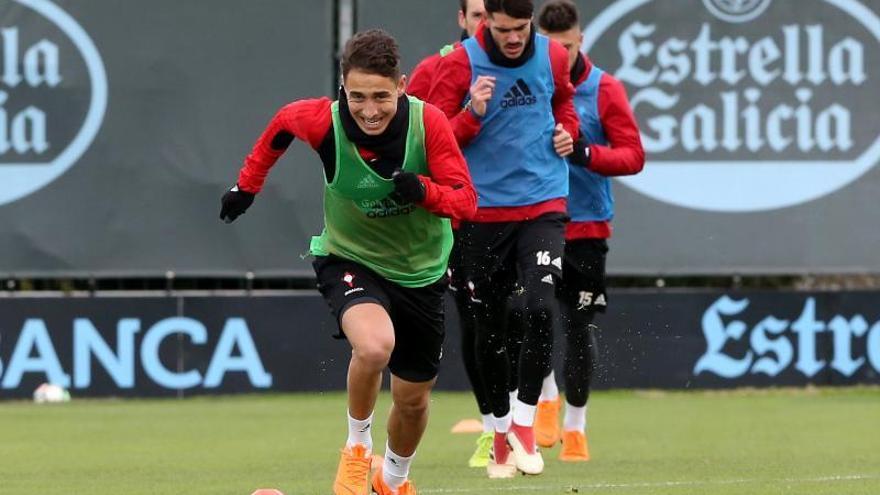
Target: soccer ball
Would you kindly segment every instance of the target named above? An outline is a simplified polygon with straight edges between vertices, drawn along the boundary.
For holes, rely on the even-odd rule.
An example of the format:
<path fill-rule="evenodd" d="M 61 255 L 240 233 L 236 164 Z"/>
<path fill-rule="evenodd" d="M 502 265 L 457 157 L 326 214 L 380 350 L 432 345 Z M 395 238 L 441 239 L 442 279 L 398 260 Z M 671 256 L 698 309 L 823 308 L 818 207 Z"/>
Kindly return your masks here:
<path fill-rule="evenodd" d="M 282 492 L 276 489 L 259 489 L 254 492 L 250 495 L 284 495 Z"/>
<path fill-rule="evenodd" d="M 34 391 L 33 396 L 34 402 L 39 403 L 53 403 L 66 402 L 70 401 L 70 395 L 68 391 L 57 385 L 47 383 L 43 383 Z"/>

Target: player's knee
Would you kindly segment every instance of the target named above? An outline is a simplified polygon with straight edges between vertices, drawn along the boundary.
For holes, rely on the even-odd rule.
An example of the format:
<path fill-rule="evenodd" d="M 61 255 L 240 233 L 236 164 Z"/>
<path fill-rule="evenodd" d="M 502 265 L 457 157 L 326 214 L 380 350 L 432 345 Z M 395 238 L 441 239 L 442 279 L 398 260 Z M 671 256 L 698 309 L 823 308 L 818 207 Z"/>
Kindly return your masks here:
<path fill-rule="evenodd" d="M 394 404 L 401 416 L 408 419 L 414 420 L 424 417 L 428 412 L 430 395 L 426 393 L 424 394 L 413 394 L 402 397 L 395 397 Z"/>
<path fill-rule="evenodd" d="M 555 301 L 552 289 L 548 290 L 546 288 L 540 287 L 539 289 L 532 292 L 528 297 L 523 310 L 524 316 L 531 322 L 551 322 L 554 312 Z"/>
<path fill-rule="evenodd" d="M 564 330 L 566 341 L 573 345 L 586 347 L 590 345 L 591 341 L 591 328 L 595 327 L 589 322 L 593 320 L 591 314 L 584 314 L 582 318 L 571 318 L 566 321 L 565 330 Z"/>
<path fill-rule="evenodd" d="M 353 350 L 354 357 L 363 365 L 370 368 L 383 369 L 388 365 L 394 346 L 394 340 L 389 340 L 385 341 L 379 339 L 363 344 Z"/>

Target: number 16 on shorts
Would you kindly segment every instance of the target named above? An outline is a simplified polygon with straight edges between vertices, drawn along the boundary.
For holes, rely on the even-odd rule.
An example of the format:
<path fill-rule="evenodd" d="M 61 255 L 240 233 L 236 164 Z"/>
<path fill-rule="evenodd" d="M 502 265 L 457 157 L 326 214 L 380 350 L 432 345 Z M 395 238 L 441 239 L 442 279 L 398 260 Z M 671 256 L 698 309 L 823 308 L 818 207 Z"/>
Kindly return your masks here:
<path fill-rule="evenodd" d="M 555 259 L 551 259 L 550 251 L 536 251 L 536 264 L 539 266 L 548 266 L 553 265 L 558 269 L 562 269 L 562 257 L 556 257 Z"/>

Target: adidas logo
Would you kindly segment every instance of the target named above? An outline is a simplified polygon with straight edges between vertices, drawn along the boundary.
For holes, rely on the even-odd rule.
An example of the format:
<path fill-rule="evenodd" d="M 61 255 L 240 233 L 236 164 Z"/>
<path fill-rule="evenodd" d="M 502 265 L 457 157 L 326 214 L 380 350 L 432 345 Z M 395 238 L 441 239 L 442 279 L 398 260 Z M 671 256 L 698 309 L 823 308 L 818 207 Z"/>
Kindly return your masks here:
<path fill-rule="evenodd" d="M 502 108 L 507 108 L 511 107 L 532 105 L 536 103 L 536 98 L 532 93 L 528 85 L 520 77 L 508 91 L 503 94 L 503 99 L 500 104 Z"/>
<path fill-rule="evenodd" d="M 369 189 L 379 187 L 378 182 L 370 175 L 365 175 L 360 181 L 356 187 L 358 189 Z"/>
<path fill-rule="evenodd" d="M 541 279 L 541 282 L 546 283 L 552 285 L 554 284 L 553 277 L 553 276 L 549 274 L 547 275 Z"/>

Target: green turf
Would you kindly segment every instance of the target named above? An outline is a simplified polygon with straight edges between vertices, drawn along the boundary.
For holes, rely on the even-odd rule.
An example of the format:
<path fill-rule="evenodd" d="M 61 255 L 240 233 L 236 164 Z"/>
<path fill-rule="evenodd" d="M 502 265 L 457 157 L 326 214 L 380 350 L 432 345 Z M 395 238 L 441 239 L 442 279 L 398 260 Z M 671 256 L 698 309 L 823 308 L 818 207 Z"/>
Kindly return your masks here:
<path fill-rule="evenodd" d="M 545 452 L 546 474 L 509 480 L 487 480 L 483 471 L 465 467 L 476 436 L 447 433 L 454 422 L 473 413 L 473 401 L 467 394 L 436 394 L 429 428 L 411 473 L 422 493 L 492 493 L 735 494 L 776 493 L 833 494 L 880 494 L 880 388 L 794 390 L 709 393 L 610 392 L 593 394 L 590 409 L 590 438 L 593 460 L 585 464 L 563 464 L 555 459 L 558 447 Z M 257 487 L 275 487 L 287 494 L 329 494 L 340 445 L 344 440 L 345 398 L 340 394 L 227 397 L 178 400 L 78 400 L 66 405 L 40 406 L 19 402 L 0 402 L 0 494 L 248 495 Z M 376 422 L 375 444 L 384 446 L 384 418 Z M 383 395 L 377 417 L 387 411 L 388 397 Z"/>

